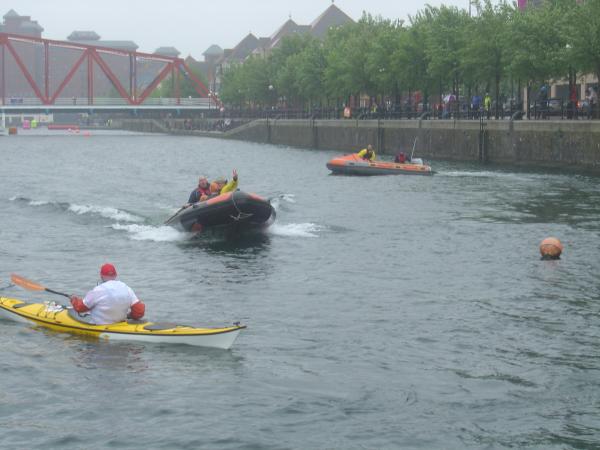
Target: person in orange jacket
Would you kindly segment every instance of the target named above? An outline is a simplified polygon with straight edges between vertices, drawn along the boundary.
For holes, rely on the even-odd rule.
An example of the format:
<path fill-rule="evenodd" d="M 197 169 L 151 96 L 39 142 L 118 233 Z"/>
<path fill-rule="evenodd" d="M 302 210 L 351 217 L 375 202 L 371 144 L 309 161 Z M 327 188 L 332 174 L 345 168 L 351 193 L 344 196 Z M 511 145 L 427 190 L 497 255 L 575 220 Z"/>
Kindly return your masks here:
<path fill-rule="evenodd" d="M 102 283 L 97 286 L 86 294 L 84 298 L 73 295 L 70 298 L 73 309 L 79 313 L 88 313 L 92 322 L 97 325 L 114 323 L 124 321 L 128 318 L 135 319 L 141 319 L 145 313 L 145 305 L 135 294 L 131 288 L 124 283 L 116 279 L 117 275 L 115 267 L 111 264 L 105 264 L 101 267 L 100 274 Z"/>
<path fill-rule="evenodd" d="M 232 180 L 228 182 L 225 178 L 219 178 L 210 184 L 211 195 L 215 196 L 229 192 L 232 192 L 236 190 L 238 183 L 238 175 L 236 170 L 234 168 Z"/>

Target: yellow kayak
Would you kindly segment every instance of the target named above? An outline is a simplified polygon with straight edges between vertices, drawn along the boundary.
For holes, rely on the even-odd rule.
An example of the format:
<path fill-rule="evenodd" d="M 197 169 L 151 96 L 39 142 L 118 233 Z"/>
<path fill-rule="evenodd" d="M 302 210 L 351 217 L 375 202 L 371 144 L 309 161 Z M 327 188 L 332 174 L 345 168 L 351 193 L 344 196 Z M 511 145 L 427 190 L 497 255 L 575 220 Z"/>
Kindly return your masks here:
<path fill-rule="evenodd" d="M 81 316 L 72 309 L 53 303 L 29 303 L 16 299 L 0 297 L 0 317 L 40 326 L 56 331 L 85 335 L 101 339 L 183 344 L 224 349 L 229 349 L 242 329 L 247 328 L 243 325 L 235 324 L 229 327 L 217 328 L 200 328 L 169 323 L 130 320 L 107 325 L 96 325 L 85 321 L 85 316 Z"/>

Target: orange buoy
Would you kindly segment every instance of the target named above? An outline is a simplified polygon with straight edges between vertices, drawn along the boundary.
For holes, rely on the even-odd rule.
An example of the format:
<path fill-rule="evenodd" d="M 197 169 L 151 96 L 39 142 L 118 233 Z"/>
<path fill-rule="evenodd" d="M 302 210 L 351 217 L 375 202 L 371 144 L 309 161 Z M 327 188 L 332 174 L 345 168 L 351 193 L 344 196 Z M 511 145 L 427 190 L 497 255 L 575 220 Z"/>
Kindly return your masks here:
<path fill-rule="evenodd" d="M 541 242 L 540 247 L 540 252 L 542 256 L 542 259 L 559 259 L 561 254 L 563 250 L 563 246 L 558 238 L 548 237 Z"/>

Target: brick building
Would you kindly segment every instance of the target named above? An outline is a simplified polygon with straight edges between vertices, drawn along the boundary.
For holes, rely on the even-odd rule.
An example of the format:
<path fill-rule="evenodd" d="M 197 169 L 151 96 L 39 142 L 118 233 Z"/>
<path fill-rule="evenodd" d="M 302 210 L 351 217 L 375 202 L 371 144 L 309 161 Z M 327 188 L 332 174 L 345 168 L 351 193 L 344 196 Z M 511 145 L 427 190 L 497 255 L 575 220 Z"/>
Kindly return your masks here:
<path fill-rule="evenodd" d="M 324 39 L 329 29 L 353 22 L 355 21 L 333 3 L 309 25 L 300 25 L 293 21 L 291 17 L 269 37 L 264 37 L 258 38 L 251 33 L 246 36 L 233 48 L 224 50 L 220 57 L 211 61 L 215 65 L 208 68 L 212 77 L 208 77 L 210 86 L 212 86 L 214 92 L 218 92 L 220 88 L 221 73 L 233 64 L 241 64 L 249 57 L 253 55 L 266 56 L 275 48 L 279 45 L 284 37 L 296 34 L 308 34 L 320 39 Z"/>

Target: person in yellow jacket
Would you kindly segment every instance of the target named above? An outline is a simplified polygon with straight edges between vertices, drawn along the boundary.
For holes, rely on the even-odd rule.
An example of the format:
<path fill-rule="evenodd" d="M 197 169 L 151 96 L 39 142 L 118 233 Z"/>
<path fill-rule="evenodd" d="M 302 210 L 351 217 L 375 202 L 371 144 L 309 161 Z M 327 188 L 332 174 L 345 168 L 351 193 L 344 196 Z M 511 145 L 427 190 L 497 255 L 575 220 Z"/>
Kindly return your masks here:
<path fill-rule="evenodd" d="M 226 193 L 235 191 L 237 189 L 238 181 L 238 175 L 236 170 L 234 168 L 233 172 L 233 176 L 231 181 L 227 182 L 227 180 L 223 178 L 219 178 L 213 182 L 212 182 L 210 186 L 210 190 L 212 195 L 218 195 Z"/>
<path fill-rule="evenodd" d="M 489 119 L 491 114 L 492 103 L 492 99 L 489 93 L 486 93 L 485 97 L 484 98 L 484 109 L 486 113 L 487 119 Z"/>
<path fill-rule="evenodd" d="M 360 150 L 357 155 L 365 160 L 374 161 L 376 157 L 375 151 L 373 149 L 371 144 L 368 144 L 367 148 Z"/>

